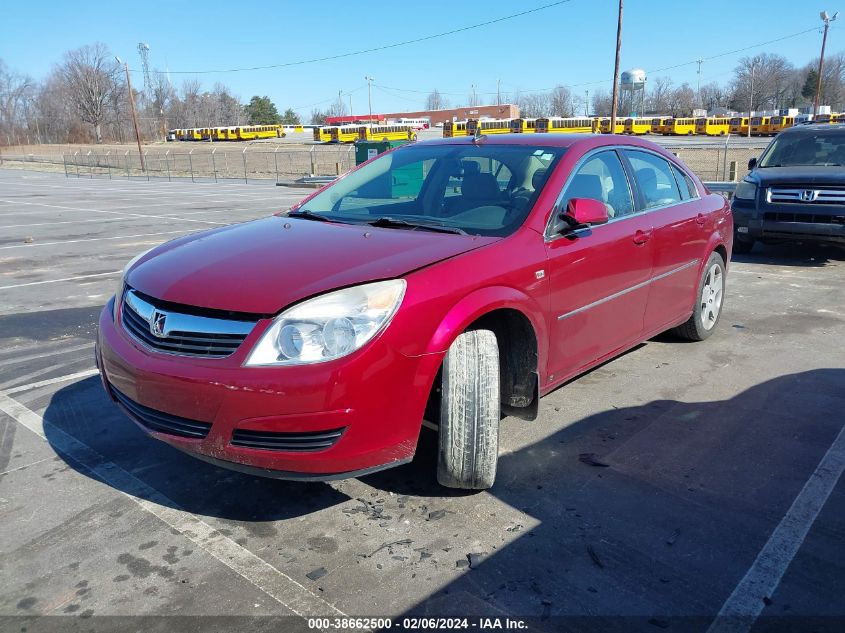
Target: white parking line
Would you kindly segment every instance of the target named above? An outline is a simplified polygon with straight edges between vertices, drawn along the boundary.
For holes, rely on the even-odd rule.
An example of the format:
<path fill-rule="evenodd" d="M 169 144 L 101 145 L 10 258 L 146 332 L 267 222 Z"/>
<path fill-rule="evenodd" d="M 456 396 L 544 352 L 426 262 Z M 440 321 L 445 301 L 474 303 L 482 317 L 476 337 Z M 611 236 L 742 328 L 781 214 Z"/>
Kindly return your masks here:
<path fill-rule="evenodd" d="M 91 342 L 69 347 L 61 347 L 40 353 L 21 356 L 11 356 L 0 359 L 0 366 L 5 366 L 47 357 L 59 354 L 63 354 L 86 349 L 92 348 L 94 344 Z"/>
<path fill-rule="evenodd" d="M 199 517 L 182 509 L 175 502 L 119 466 L 108 460 L 88 446 L 4 393 L 0 391 L 0 410 L 44 440 L 49 430 L 51 448 L 78 463 L 95 477 L 123 494 L 145 511 L 156 517 L 235 572 L 257 588 L 300 617 L 336 616 L 345 617 L 344 613 L 293 579 L 206 523 Z"/>
<path fill-rule="evenodd" d="M 57 279 L 43 280 L 44 281 L 22 283 L 4 286 L 0 286 L 0 290 L 10 289 L 31 286 L 70 281 L 81 279 L 104 277 L 117 275 L 122 273 L 122 271 L 111 271 L 113 272 L 100 273 L 96 274 L 82 275 Z"/>
<path fill-rule="evenodd" d="M 68 362 L 52 365 L 21 376 L 17 376 L 13 379 L 0 384 L 0 390 L 8 394 L 12 394 L 81 378 L 85 378 L 98 373 L 98 369 L 89 369 L 78 372 L 36 382 L 14 385 L 22 380 L 27 380 L 82 361 L 87 359 L 76 359 Z"/>
<path fill-rule="evenodd" d="M 708 633 L 745 633 L 750 631 L 765 605 L 764 599 L 772 596 L 790 564 L 802 545 L 810 529 L 845 469 L 845 425 L 831 445 L 779 524 L 775 529 L 750 568 L 723 605 L 714 621 L 708 629 Z"/>
<path fill-rule="evenodd" d="M 76 243 L 101 241 L 108 240 L 125 239 L 165 235 L 180 234 L 186 234 L 184 230 L 173 231 L 152 233 L 118 236 L 103 237 L 95 238 L 84 238 L 72 240 L 68 240 L 49 242 L 36 242 L 28 244 L 21 244 L 5 246 L 0 247 L 0 250 L 5 250 L 21 248 L 28 248 L 44 246 L 60 245 Z"/>
<path fill-rule="evenodd" d="M 21 204 L 31 206 L 39 206 L 64 210 L 93 213 L 99 213 L 139 217 L 143 218 L 177 220 L 199 223 L 217 225 L 223 225 L 224 223 L 207 220 L 191 219 L 173 216 L 169 216 L 142 214 L 120 211 L 101 210 L 89 208 L 82 208 L 31 202 L 17 201 L 17 204 Z"/>
<path fill-rule="evenodd" d="M 93 222 L 103 223 L 124 220 L 135 220 L 139 218 L 125 217 L 117 217 L 115 218 L 99 218 L 87 220 L 77 220 L 37 223 L 28 224 L 6 225 L 0 225 L 0 229 L 19 228 L 27 228 L 45 226 L 52 226 L 68 224 L 90 223 Z"/>

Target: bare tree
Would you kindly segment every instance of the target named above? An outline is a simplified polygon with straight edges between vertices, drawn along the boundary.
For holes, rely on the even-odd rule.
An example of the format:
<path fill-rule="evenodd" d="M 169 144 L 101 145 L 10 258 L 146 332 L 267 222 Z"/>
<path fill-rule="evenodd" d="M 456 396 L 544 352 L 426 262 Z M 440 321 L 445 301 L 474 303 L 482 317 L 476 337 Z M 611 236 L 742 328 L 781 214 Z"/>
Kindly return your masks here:
<path fill-rule="evenodd" d="M 556 86 L 549 95 L 549 108 L 548 112 L 551 116 L 566 117 L 570 117 L 574 116 L 576 107 L 574 98 L 570 90 L 563 86 Z"/>
<path fill-rule="evenodd" d="M 347 114 L 347 108 L 341 95 L 338 95 L 337 99 L 329 106 L 325 112 L 326 116 L 343 116 Z"/>
<path fill-rule="evenodd" d="M 690 116 L 696 105 L 697 100 L 695 91 L 686 83 L 668 93 L 667 104 L 671 115 L 675 117 Z"/>
<path fill-rule="evenodd" d="M 744 57 L 739 60 L 731 85 L 731 93 L 730 106 L 737 110 L 744 110 L 748 108 L 749 101 L 753 98 L 753 104 L 756 109 L 774 109 L 783 107 L 789 88 L 790 83 L 794 75 L 794 66 L 782 56 L 774 54 L 762 53 L 751 57 Z M 753 95 L 751 92 L 753 83 Z"/>
<path fill-rule="evenodd" d="M 0 58 L 0 126 L 4 133 L 6 143 L 10 145 L 19 142 L 19 134 L 27 128 L 27 113 L 35 96 L 35 84 L 31 77 L 13 72 Z"/>
<path fill-rule="evenodd" d="M 426 97 L 425 110 L 440 110 L 447 109 L 449 106 L 448 102 L 436 88 Z"/>
<path fill-rule="evenodd" d="M 610 116 L 612 105 L 612 97 L 610 91 L 599 89 L 594 92 L 592 97 L 593 107 L 593 112 L 599 116 Z"/>
<path fill-rule="evenodd" d="M 548 116 L 551 110 L 551 105 L 552 101 L 549 93 L 533 93 L 520 96 L 518 104 L 521 116 L 527 118 L 532 118 Z"/>
<path fill-rule="evenodd" d="M 662 114 L 669 111 L 669 103 L 668 105 L 669 96 L 673 89 L 673 81 L 669 78 L 664 76 L 654 78 L 649 81 L 650 91 L 646 99 L 646 109 L 651 112 L 658 114 Z"/>
<path fill-rule="evenodd" d="M 97 143 L 102 143 L 101 125 L 105 119 L 110 97 L 119 81 L 120 68 L 104 44 L 98 43 L 92 46 L 85 46 L 67 53 L 59 69 L 64 81 L 68 96 L 77 108 L 80 119 L 93 127 Z"/>

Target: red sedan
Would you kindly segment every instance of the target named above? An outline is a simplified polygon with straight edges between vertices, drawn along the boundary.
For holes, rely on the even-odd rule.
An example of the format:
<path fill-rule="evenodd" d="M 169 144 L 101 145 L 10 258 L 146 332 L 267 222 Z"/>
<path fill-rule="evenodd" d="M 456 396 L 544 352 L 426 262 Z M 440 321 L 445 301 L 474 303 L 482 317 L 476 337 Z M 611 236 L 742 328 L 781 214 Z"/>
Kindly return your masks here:
<path fill-rule="evenodd" d="M 108 394 L 150 435 L 212 463 L 266 476 L 306 479 L 350 477 L 405 463 L 413 457 L 424 417 L 439 433 L 438 479 L 445 486 L 482 489 L 494 484 L 501 415 L 535 418 L 540 397 L 573 377 L 667 329 L 693 341 L 710 337 L 720 318 L 733 233 L 730 210 L 723 197 L 711 194 L 679 160 L 649 141 L 617 136 L 519 134 L 414 143 L 377 157 L 278 216 L 189 235 L 152 249 L 127 265 L 118 292 L 101 314 L 96 359 Z"/>

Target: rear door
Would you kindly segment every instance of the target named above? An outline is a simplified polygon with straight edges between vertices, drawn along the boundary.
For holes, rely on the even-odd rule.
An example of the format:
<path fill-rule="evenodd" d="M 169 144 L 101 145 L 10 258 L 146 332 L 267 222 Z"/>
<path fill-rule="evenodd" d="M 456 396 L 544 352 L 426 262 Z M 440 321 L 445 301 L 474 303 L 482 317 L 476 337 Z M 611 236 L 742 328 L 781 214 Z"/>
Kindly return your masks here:
<path fill-rule="evenodd" d="M 622 151 L 629 164 L 637 186 L 640 208 L 646 211 L 653 224 L 654 232 L 653 248 L 654 260 L 644 324 L 645 335 L 650 335 L 673 325 L 689 316 L 698 279 L 699 264 L 706 242 L 706 229 L 713 219 L 700 212 L 701 202 L 694 184 L 684 171 L 657 154 L 646 150 L 626 150 Z"/>
<path fill-rule="evenodd" d="M 550 281 L 550 350 L 547 371 L 551 382 L 574 375 L 596 361 L 627 345 L 637 342 L 642 334 L 652 263 L 652 228 L 650 214 L 637 214 L 628 177 L 617 152 L 611 149 L 588 154 L 578 165 L 569 179 L 555 208 L 552 222 L 547 230 L 546 243 Z M 600 200 L 608 209 L 609 223 L 563 236 L 555 220 L 572 198 L 590 198 Z"/>

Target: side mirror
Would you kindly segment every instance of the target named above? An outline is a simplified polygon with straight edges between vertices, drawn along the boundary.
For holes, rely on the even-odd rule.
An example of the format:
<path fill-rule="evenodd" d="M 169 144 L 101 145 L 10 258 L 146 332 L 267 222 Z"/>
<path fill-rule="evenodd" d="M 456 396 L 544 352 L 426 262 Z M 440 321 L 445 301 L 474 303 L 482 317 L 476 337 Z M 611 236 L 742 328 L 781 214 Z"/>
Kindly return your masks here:
<path fill-rule="evenodd" d="M 559 215 L 567 224 L 568 231 L 586 228 L 592 225 L 600 225 L 608 222 L 609 218 L 607 208 L 604 203 L 598 200 L 586 198 L 576 198 L 569 201 L 566 212 Z"/>
<path fill-rule="evenodd" d="M 748 167 L 749 171 L 754 169 L 756 167 L 757 163 L 757 159 L 756 157 L 752 157 L 748 162 Z"/>

